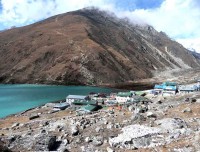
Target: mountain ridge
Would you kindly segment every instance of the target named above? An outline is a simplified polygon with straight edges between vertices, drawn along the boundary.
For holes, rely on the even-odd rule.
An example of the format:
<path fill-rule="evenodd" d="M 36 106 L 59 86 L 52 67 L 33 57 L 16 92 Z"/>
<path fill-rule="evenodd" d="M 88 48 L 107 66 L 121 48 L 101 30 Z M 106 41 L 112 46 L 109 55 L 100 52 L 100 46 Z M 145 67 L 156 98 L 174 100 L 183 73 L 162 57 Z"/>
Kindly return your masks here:
<path fill-rule="evenodd" d="M 24 27 L 11 29 L 0 33 L 0 81 L 3 83 L 35 83 L 75 85 L 91 85 L 114 84 L 152 77 L 154 72 L 178 68 L 182 69 L 189 68 L 193 68 L 200 65 L 200 61 L 196 58 L 186 49 L 181 45 L 167 37 L 165 33 L 161 32 L 157 32 L 154 28 L 148 25 L 143 26 L 135 25 L 125 19 L 121 19 L 117 18 L 112 14 L 96 9 L 84 9 L 54 16 L 34 24 Z"/>

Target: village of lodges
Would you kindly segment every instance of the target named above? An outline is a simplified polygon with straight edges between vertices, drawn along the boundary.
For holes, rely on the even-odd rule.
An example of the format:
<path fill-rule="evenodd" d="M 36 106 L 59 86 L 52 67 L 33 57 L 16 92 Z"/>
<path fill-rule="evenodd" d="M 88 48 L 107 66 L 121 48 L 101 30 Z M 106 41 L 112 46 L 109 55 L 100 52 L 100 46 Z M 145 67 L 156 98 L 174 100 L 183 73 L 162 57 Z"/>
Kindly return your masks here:
<path fill-rule="evenodd" d="M 78 112 L 76 113 L 82 115 L 80 114 L 92 113 L 92 112 L 100 110 L 105 109 L 111 112 L 115 109 L 121 110 L 121 109 L 125 107 L 127 108 L 131 105 L 135 104 L 136 106 L 140 105 L 144 105 L 152 101 L 147 97 L 152 96 L 163 96 L 163 97 L 186 93 L 188 93 L 196 91 L 200 91 L 200 80 L 198 80 L 197 83 L 185 85 L 179 85 L 175 82 L 164 82 L 161 84 L 155 84 L 154 89 L 142 91 L 127 91 L 123 92 L 111 93 L 108 95 L 104 93 L 98 93 L 92 92 L 85 96 L 81 95 L 68 95 L 66 98 L 65 102 L 55 104 L 54 109 L 54 111 L 65 110 L 63 109 L 70 108 Z M 141 107 L 140 109 L 145 111 L 147 107 L 145 106 L 146 107 Z"/>

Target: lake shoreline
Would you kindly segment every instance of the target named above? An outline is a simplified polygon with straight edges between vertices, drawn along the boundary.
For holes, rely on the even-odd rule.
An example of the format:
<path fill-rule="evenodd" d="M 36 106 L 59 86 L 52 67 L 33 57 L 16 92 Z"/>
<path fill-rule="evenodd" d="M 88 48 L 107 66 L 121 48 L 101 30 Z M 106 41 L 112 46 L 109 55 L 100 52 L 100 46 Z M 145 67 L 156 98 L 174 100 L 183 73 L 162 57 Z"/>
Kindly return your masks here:
<path fill-rule="evenodd" d="M 28 109 L 23 111 L 12 114 L 9 115 L 1 118 L 0 117 L 0 121 L 1 119 L 4 120 L 10 117 L 19 116 L 23 114 L 32 110 L 40 108 L 46 105 L 48 103 L 44 103 L 46 104 L 42 104 L 42 105 L 31 108 Z M 58 103 L 63 102 L 66 100 L 64 99 L 60 100 L 53 101 L 47 102 L 49 103 Z"/>
<path fill-rule="evenodd" d="M 115 89 L 111 88 L 84 86 L 68 86 L 46 85 L 32 84 L 34 85 L 28 84 L 19 84 L 13 85 L 5 84 L 1 84 L 0 87 L 1 91 L 0 92 L 0 105 L 1 103 L 0 112 L 0 117 L 3 118 L 10 115 L 15 114 L 22 112 L 31 108 L 38 107 L 50 102 L 58 102 L 64 100 L 67 96 L 71 94 L 71 95 L 75 94 L 76 95 L 87 95 L 91 92 L 95 92 L 100 93 L 100 92 L 109 93 L 114 92 Z"/>

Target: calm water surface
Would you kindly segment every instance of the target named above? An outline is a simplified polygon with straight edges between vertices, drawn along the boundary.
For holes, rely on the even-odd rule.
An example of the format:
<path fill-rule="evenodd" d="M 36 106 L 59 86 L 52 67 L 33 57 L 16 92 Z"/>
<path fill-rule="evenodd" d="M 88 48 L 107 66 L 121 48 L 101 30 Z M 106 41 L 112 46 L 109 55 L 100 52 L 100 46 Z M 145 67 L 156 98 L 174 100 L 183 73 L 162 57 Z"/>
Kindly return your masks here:
<path fill-rule="evenodd" d="M 18 85 L 8 85 L 0 84 L 0 118 L 2 118 L 11 114 L 12 114 L 26 110 L 30 108 L 36 107 L 44 104 L 49 102 L 61 100 L 66 98 L 66 96 L 70 94 L 77 95 L 86 95 L 91 92 L 100 92 L 109 93 L 115 90 L 112 90 L 114 89 L 95 87 L 83 86 L 61 86 L 41 85 L 32 85 L 28 84 Z"/>

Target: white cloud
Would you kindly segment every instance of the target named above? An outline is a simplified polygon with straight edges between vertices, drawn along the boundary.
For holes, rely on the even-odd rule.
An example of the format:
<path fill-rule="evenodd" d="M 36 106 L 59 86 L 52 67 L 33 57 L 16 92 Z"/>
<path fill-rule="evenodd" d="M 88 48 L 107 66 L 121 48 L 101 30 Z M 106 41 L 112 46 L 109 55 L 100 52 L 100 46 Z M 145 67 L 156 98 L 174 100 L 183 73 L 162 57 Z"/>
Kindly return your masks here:
<path fill-rule="evenodd" d="M 16 26 L 21 26 L 29 24 L 49 17 L 58 14 L 79 9 L 90 6 L 94 6 L 102 8 L 110 11 L 114 11 L 120 17 L 124 16 L 128 17 L 133 21 L 139 23 L 143 23 L 145 22 L 153 26 L 157 31 L 163 31 L 172 38 L 179 41 L 181 43 L 186 47 L 191 46 L 200 52 L 200 41 L 198 41 L 200 38 L 200 29 L 199 31 L 200 23 L 200 6 L 198 0 L 163 0 L 163 2 L 159 8 L 149 9 L 137 9 L 133 11 L 124 11 L 124 9 L 116 8 L 115 1 L 117 0 L 1 0 L 2 8 L 3 8 L 0 15 L 0 29 L 2 24 L 7 27 Z"/>
<path fill-rule="evenodd" d="M 189 38 L 187 39 L 176 39 L 176 41 L 184 45 L 186 48 L 191 49 L 195 49 L 196 47 L 196 51 L 200 53 L 200 38 Z"/>
<path fill-rule="evenodd" d="M 112 8 L 112 4 L 107 2 L 107 0 L 94 0 L 96 1 L 90 0 L 40 0 L 14 0 L 16 1 L 10 0 L 3 0 L 1 1 L 2 7 L 2 12 L 0 15 L 0 23 L 4 24 L 9 27 L 14 25 L 16 26 L 20 26 L 32 23 L 37 21 L 54 15 L 71 11 L 79 9 L 90 6 L 97 6 L 105 9 L 109 9 Z"/>
<path fill-rule="evenodd" d="M 137 16 L 151 25 L 153 25 L 155 29 L 159 31 L 163 31 L 172 38 L 176 40 L 180 40 L 178 41 L 183 44 L 185 47 L 192 46 L 199 52 L 200 52 L 200 41 L 196 40 L 200 38 L 200 29 L 199 31 L 200 23 L 200 6 L 195 4 L 198 4 L 197 0 L 165 0 L 162 4 L 160 8 L 144 10 L 143 9 L 132 11 L 134 12 L 128 12 L 130 17 L 133 16 Z"/>

